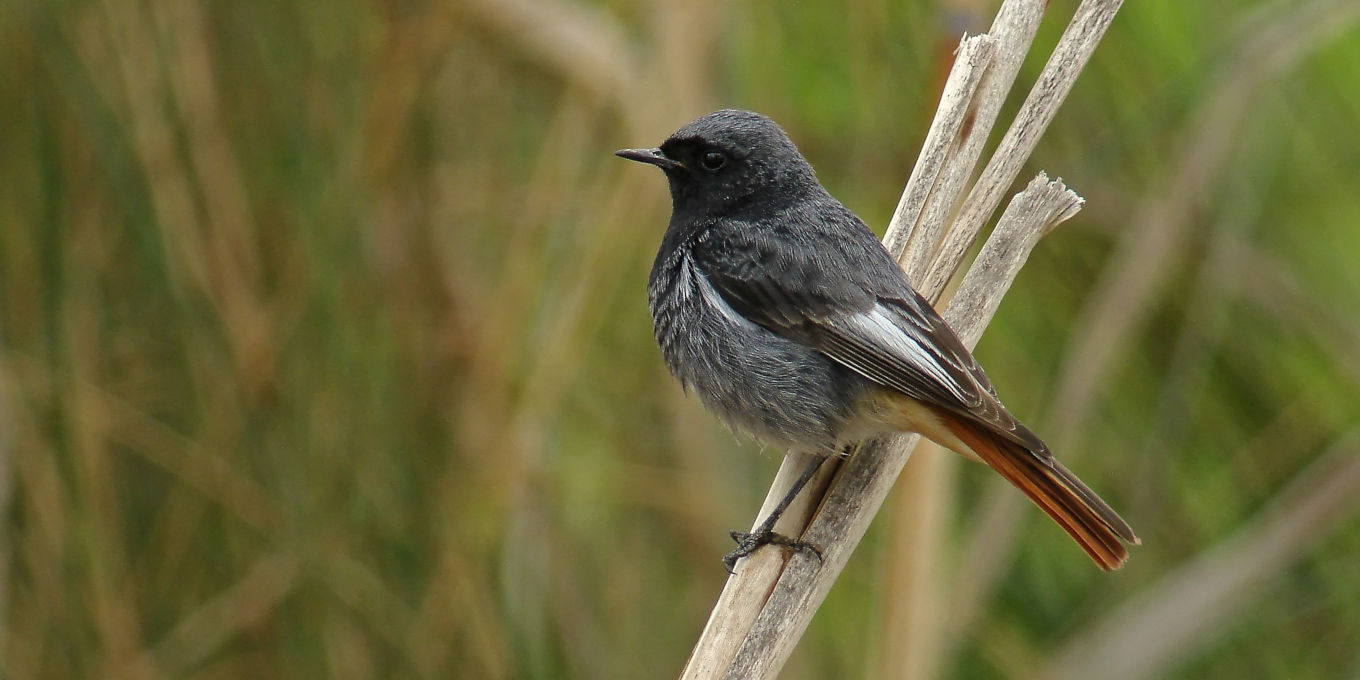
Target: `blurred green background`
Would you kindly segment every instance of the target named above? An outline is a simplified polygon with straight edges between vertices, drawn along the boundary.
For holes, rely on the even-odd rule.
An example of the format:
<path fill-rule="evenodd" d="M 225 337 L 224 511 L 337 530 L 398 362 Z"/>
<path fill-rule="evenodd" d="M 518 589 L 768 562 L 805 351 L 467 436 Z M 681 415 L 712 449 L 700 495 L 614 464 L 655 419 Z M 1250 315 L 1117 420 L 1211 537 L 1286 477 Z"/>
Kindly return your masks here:
<path fill-rule="evenodd" d="M 0 674 L 5 678 L 675 678 L 725 578 L 726 530 L 750 525 L 780 456 L 730 434 L 669 380 L 653 342 L 643 288 L 669 209 L 661 175 L 609 155 L 620 146 L 653 146 L 689 118 L 726 106 L 756 109 L 783 123 L 832 191 L 881 233 L 909 174 L 961 32 L 985 32 L 994 1 L 566 0 L 5 0 L 0 5 L 0 549 Z M 1360 4 L 1351 0 L 1138 0 L 1125 5 L 1019 182 L 1044 169 L 1089 199 L 1084 211 L 1041 243 L 977 350 L 1005 401 L 1136 527 L 1144 542 L 1123 571 L 1106 575 L 981 465 L 941 462 L 932 494 L 894 494 L 786 667 L 783 678 L 1360 678 L 1360 443 L 1349 435 L 1360 417 Z M 1028 89 L 1076 4 L 1055 0 L 1008 108 Z"/>

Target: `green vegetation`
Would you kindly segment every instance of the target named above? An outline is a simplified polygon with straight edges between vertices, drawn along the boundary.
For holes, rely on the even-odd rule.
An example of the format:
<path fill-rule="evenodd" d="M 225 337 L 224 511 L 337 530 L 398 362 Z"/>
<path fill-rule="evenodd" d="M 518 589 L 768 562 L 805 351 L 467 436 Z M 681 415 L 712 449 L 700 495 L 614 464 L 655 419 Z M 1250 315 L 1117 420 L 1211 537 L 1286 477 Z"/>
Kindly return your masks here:
<path fill-rule="evenodd" d="M 750 524 L 779 456 L 729 434 L 669 380 L 652 340 L 644 282 L 669 209 L 660 176 L 610 156 L 616 147 L 653 145 L 688 119 L 724 105 L 759 110 L 783 123 L 836 195 L 882 231 L 910 171 L 961 30 L 986 31 L 994 3 L 679 1 L 480 0 L 322 3 L 287 0 L 11 0 L 0 4 L 0 492 L 5 511 L 0 538 L 0 678 L 675 678 L 722 583 L 728 530 Z M 936 552 L 939 634 L 927 644 L 943 678 L 1055 678 L 1060 659 L 1080 678 L 1340 678 L 1360 674 L 1360 440 L 1347 439 L 1360 417 L 1360 20 L 1352 0 L 1136 1 L 1125 6 L 1020 181 L 1043 169 L 1087 198 L 1087 209 L 1040 244 L 977 351 L 1003 398 L 1132 523 L 1145 541 L 1122 572 L 1103 575 L 1058 531 L 973 463 L 954 467 L 947 536 Z M 899 678 L 883 659 L 906 644 L 881 622 L 901 603 L 891 595 L 902 540 L 889 502 L 785 670 L 783 678 Z M 1016 91 L 1026 91 L 1076 3 L 1056 0 Z M 1004 545 L 995 582 L 967 577 L 976 545 Z M 1099 662 L 1083 661 L 1073 641 L 1089 640 Z"/>

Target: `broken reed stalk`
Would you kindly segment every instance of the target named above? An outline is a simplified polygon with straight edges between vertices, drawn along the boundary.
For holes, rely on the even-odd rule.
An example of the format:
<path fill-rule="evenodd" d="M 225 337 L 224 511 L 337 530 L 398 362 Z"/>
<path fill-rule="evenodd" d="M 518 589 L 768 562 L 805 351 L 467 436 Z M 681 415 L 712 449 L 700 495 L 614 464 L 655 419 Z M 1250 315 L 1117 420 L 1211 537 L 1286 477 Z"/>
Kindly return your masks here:
<path fill-rule="evenodd" d="M 1084 0 L 1037 82 L 950 229 L 944 230 L 1030 46 L 1047 3 L 1043 0 L 1006 0 L 989 34 L 963 40 L 922 152 L 884 240 L 920 293 L 935 303 L 1056 112 L 1123 0 Z M 822 548 L 821 558 L 766 547 L 738 563 L 736 574 L 730 577 L 682 674 L 682 680 L 767 680 L 776 676 L 887 495 L 918 439 L 914 434 L 864 442 L 848 459 L 826 464 L 776 526 L 776 532 L 799 537 Z M 1040 236 L 1081 209 L 1082 198 L 1041 173 L 1009 206 L 943 316 L 968 347 L 973 347 Z M 808 460 L 804 454 L 791 454 L 785 459 L 755 522 L 765 517 Z"/>

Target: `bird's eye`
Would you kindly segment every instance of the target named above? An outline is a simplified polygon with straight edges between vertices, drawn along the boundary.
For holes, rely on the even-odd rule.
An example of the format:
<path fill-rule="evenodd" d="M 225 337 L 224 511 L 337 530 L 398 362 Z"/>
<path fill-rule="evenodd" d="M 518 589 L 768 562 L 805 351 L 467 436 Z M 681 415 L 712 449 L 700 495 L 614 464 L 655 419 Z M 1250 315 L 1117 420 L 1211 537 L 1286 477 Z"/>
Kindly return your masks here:
<path fill-rule="evenodd" d="M 700 160 L 701 165 L 706 169 L 710 171 L 715 171 L 720 169 L 727 163 L 727 158 L 723 153 L 716 151 L 709 151 L 702 156 Z"/>

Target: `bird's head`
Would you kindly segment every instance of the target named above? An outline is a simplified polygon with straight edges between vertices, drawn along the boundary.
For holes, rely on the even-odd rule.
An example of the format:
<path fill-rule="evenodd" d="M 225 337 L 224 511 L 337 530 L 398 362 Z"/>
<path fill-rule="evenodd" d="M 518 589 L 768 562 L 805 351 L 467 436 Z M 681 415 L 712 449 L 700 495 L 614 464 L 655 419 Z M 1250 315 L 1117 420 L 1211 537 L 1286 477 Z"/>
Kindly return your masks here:
<path fill-rule="evenodd" d="M 617 156 L 658 166 L 667 174 L 675 213 L 699 217 L 731 214 L 749 206 L 775 207 L 778 202 L 790 200 L 819 185 L 812 169 L 783 130 L 769 118 L 752 112 L 728 109 L 706 115 L 680 128 L 658 148 L 619 150 Z"/>

